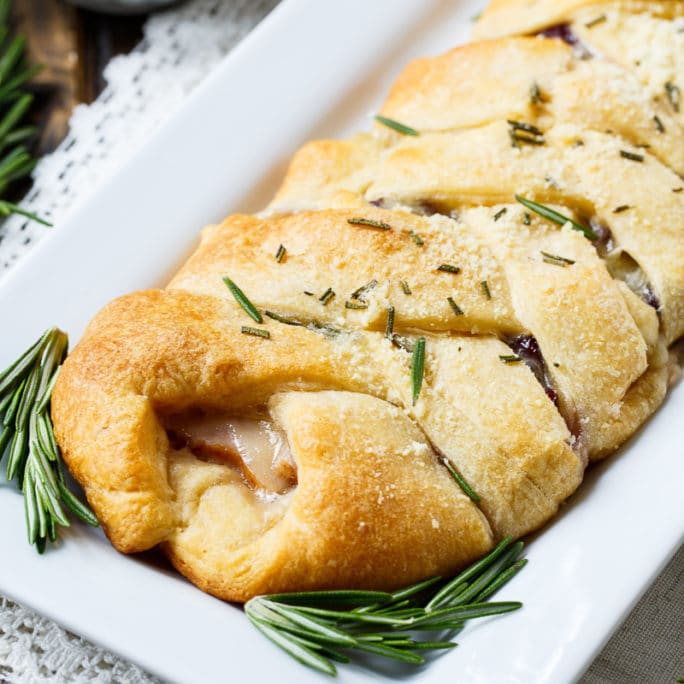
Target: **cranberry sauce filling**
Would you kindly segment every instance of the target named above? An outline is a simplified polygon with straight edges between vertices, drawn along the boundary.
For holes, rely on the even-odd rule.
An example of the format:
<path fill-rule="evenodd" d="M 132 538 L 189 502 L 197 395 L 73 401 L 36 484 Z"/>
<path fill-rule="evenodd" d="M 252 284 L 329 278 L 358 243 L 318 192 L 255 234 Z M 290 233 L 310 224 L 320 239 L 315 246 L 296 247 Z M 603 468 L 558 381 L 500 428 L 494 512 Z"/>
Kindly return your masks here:
<path fill-rule="evenodd" d="M 537 35 L 548 38 L 560 39 L 567 44 L 573 46 L 577 45 L 579 43 L 579 39 L 573 31 L 568 23 L 563 23 L 548 28 L 538 32 Z"/>
<path fill-rule="evenodd" d="M 662 305 L 643 271 L 635 260 L 626 252 L 619 249 L 615 242 L 610 228 L 594 217 L 589 222 L 591 229 L 599 237 L 594 243 L 598 254 L 605 262 L 608 270 L 612 277 L 621 280 L 638 296 L 646 303 L 659 312 Z"/>
<path fill-rule="evenodd" d="M 558 394 L 554 388 L 538 343 L 535 337 L 530 335 L 521 334 L 507 341 L 508 345 L 521 360 L 528 366 L 544 389 L 547 395 L 556 406 L 558 406 Z"/>
<path fill-rule="evenodd" d="M 564 23 L 552 26 L 536 33 L 536 35 L 548 38 L 561 40 L 573 48 L 575 55 L 579 58 L 584 59 L 592 57 L 592 53 L 588 46 L 582 42 L 578 36 L 573 31 L 569 23 Z"/>
<path fill-rule="evenodd" d="M 385 198 L 379 198 L 368 202 L 372 205 L 380 208 L 389 209 L 401 208 L 403 206 L 415 215 L 424 216 L 442 215 L 455 220 L 458 220 L 458 211 L 454 209 L 450 211 L 446 210 L 433 200 L 425 199 L 416 200 L 405 205 L 399 202 Z"/>

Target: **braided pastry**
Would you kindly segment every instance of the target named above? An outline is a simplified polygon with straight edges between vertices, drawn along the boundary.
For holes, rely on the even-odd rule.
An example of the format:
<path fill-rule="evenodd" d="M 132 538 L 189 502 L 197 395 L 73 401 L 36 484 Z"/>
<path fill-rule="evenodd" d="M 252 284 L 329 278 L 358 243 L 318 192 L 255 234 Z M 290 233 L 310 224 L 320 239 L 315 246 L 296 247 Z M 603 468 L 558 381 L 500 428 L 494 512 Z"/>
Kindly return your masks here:
<path fill-rule="evenodd" d="M 640 69 L 585 55 L 552 37 L 513 37 L 480 42 L 410 64 L 399 77 L 381 111 L 387 122 L 402 122 L 404 134 L 381 124 L 347 141 L 313 141 L 298 151 L 272 204 L 259 216 L 236 215 L 204 230 L 200 245 L 165 289 L 127 294 L 98 313 L 63 367 L 53 394 L 52 409 L 58 443 L 114 546 L 127 553 L 160 546 L 177 568 L 205 591 L 238 602 L 263 592 L 342 587 L 392 588 L 435 574 L 449 574 L 485 552 L 506 535 L 519 537 L 545 524 L 581 482 L 587 462 L 613 452 L 659 407 L 676 367 L 667 350 L 684 332 L 684 130 L 670 98 L 654 94 Z M 513 2 L 494 2 L 477 27 L 482 36 L 506 30 L 532 34 L 552 24 L 584 22 L 600 3 L 538 1 L 533 20 Z M 638 11 L 670 27 L 681 13 L 677 3 L 601 3 L 607 35 L 601 53 Z"/>

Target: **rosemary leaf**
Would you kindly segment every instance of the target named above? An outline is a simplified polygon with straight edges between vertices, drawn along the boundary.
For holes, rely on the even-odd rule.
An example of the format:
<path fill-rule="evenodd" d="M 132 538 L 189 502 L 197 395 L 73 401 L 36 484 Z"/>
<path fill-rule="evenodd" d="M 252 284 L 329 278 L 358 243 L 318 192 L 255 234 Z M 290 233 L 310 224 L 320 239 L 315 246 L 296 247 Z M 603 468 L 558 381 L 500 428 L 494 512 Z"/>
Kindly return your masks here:
<path fill-rule="evenodd" d="M 258 311 L 240 288 L 227 276 L 223 276 L 223 280 L 226 285 L 237 302 L 252 319 L 258 323 L 263 323 L 263 317 Z"/>
<path fill-rule="evenodd" d="M 447 458 L 443 458 L 442 461 L 445 466 L 454 479 L 468 497 L 475 503 L 479 503 L 481 499 L 460 474 L 453 465 Z"/>
<path fill-rule="evenodd" d="M 418 136 L 419 132 L 415 129 L 411 127 L 390 118 L 379 115 L 375 115 L 375 120 L 380 123 L 393 130 L 404 135 Z"/>
<path fill-rule="evenodd" d="M 454 274 L 460 273 L 461 267 L 446 263 L 443 263 L 437 267 L 436 271 L 446 272 Z"/>
<path fill-rule="evenodd" d="M 464 313 L 462 309 L 458 306 L 453 298 L 454 297 L 448 297 L 447 300 L 454 314 L 454 315 L 459 316 L 464 315 Z"/>
<path fill-rule="evenodd" d="M 544 251 L 539 251 L 542 255 L 544 262 L 562 267 L 566 267 L 575 263 L 577 263 L 574 260 L 560 256 L 551 254 Z"/>
<path fill-rule="evenodd" d="M 284 316 L 275 312 L 268 310 L 264 310 L 264 314 L 265 316 L 284 324 L 294 326 L 300 326 L 304 327 L 306 324 L 296 319 Z"/>
<path fill-rule="evenodd" d="M 244 334 L 252 336 L 260 337 L 266 339 L 270 339 L 270 333 L 268 330 L 260 329 L 248 326 L 242 326 L 240 331 Z"/>
<path fill-rule="evenodd" d="M 645 158 L 643 155 L 625 150 L 620 150 L 619 152 L 621 157 L 632 161 L 639 162 L 643 162 Z"/>
<path fill-rule="evenodd" d="M 336 675 L 337 671 L 334 665 L 328 659 L 312 650 L 303 646 L 294 638 L 286 633 L 277 630 L 262 621 L 255 619 L 248 612 L 247 614 L 250 621 L 261 633 L 301 663 L 324 673 L 332 676 Z"/>
<path fill-rule="evenodd" d="M 665 90 L 670 104 L 675 112 L 679 114 L 680 108 L 681 92 L 678 86 L 668 81 L 665 85 Z"/>
<path fill-rule="evenodd" d="M 372 279 L 371 281 L 364 285 L 358 288 L 350 295 L 351 299 L 357 300 L 358 299 L 362 299 L 364 294 L 369 291 L 375 288 L 378 284 L 377 279 Z"/>
<path fill-rule="evenodd" d="M 385 337 L 391 340 L 393 338 L 393 334 L 395 311 L 394 307 L 390 306 L 387 310 L 387 319 L 385 331 Z"/>
<path fill-rule="evenodd" d="M 413 351 L 412 364 L 412 396 L 413 406 L 417 403 L 423 383 L 425 352 L 426 339 L 422 336 L 418 338 Z"/>
<path fill-rule="evenodd" d="M 505 363 L 508 364 L 517 363 L 523 360 L 518 356 L 514 354 L 510 354 L 512 355 L 499 355 L 499 359 Z"/>
<path fill-rule="evenodd" d="M 424 245 L 424 241 L 422 237 L 416 232 L 411 230 L 410 235 L 410 236 L 415 244 L 420 246 Z"/>
<path fill-rule="evenodd" d="M 574 229 L 580 231 L 589 239 L 593 241 L 597 240 L 598 236 L 589 228 L 558 212 L 544 205 L 534 202 L 519 195 L 515 195 L 516 200 L 532 211 L 545 218 L 561 226 L 569 222 Z"/>
<path fill-rule="evenodd" d="M 392 226 L 382 221 L 378 221 L 361 217 L 354 217 L 346 220 L 350 225 L 356 225 L 374 228 L 385 231 L 391 230 Z"/>
<path fill-rule="evenodd" d="M 542 100 L 541 91 L 539 86 L 537 82 L 533 82 L 530 88 L 530 100 L 531 104 L 536 105 L 540 104 Z"/>
<path fill-rule="evenodd" d="M 412 290 L 406 280 L 400 279 L 400 283 L 403 293 L 408 296 L 412 294 Z"/>
<path fill-rule="evenodd" d="M 337 295 L 329 286 L 324 293 L 319 297 L 319 301 L 322 302 L 323 306 L 327 306 L 327 304 Z"/>
<path fill-rule="evenodd" d="M 484 295 L 487 300 L 491 300 L 491 294 L 489 286 L 487 280 L 485 280 L 480 282 L 480 284 L 482 291 Z"/>
<path fill-rule="evenodd" d="M 282 262 L 285 257 L 287 253 L 287 249 L 281 244 L 280 244 L 277 250 L 275 257 L 275 259 L 277 263 L 282 263 Z"/>
<path fill-rule="evenodd" d="M 586 23 L 585 22 L 585 27 L 588 28 L 592 28 L 595 26 L 607 21 L 607 17 L 605 14 L 601 14 L 595 18 Z"/>

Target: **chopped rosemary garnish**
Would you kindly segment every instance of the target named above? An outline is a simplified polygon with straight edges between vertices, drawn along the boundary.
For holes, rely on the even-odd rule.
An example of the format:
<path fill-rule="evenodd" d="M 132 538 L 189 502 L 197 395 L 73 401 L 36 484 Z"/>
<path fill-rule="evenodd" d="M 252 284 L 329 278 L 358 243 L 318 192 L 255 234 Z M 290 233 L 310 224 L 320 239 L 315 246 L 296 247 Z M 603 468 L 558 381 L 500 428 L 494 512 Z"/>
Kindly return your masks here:
<path fill-rule="evenodd" d="M 418 136 L 419 132 L 415 129 L 390 118 L 379 115 L 375 115 L 375 120 L 393 130 L 404 135 Z"/>
<path fill-rule="evenodd" d="M 517 363 L 522 361 L 522 359 L 518 356 L 514 354 L 510 354 L 512 355 L 499 355 L 499 359 L 508 364 Z"/>
<path fill-rule="evenodd" d="M 653 118 L 656 128 L 657 129 L 659 133 L 665 133 L 666 129 L 660 118 L 656 115 Z"/>
<path fill-rule="evenodd" d="M 448 297 L 447 300 L 453 312 L 456 316 L 460 316 L 465 314 L 464 313 L 456 303 L 455 301 L 452 297 Z"/>
<path fill-rule="evenodd" d="M 451 265 L 452 264 L 443 263 L 437 267 L 436 271 L 446 272 L 454 274 L 458 274 L 461 270 L 459 266 Z"/>
<path fill-rule="evenodd" d="M 377 279 L 373 279 L 366 284 L 361 286 L 350 295 L 351 299 L 357 300 L 362 298 L 365 293 L 375 288 L 378 284 Z"/>
<path fill-rule="evenodd" d="M 522 131 L 537 136 L 543 136 L 543 132 L 537 127 L 531 124 L 515 121 L 510 119 L 506 121 L 512 129 Z"/>
<path fill-rule="evenodd" d="M 491 300 L 491 294 L 489 286 L 487 281 L 486 280 L 482 281 L 481 281 L 480 285 L 483 293 L 487 300 Z"/>
<path fill-rule="evenodd" d="M 681 187 L 673 188 L 672 191 L 674 193 L 680 193 L 684 192 L 684 186 L 679 186 Z"/>
<path fill-rule="evenodd" d="M 264 310 L 264 315 L 283 324 L 295 326 L 305 326 L 305 323 L 296 319 L 287 317 L 277 313 L 268 310 Z"/>
<path fill-rule="evenodd" d="M 531 216 L 528 212 L 524 212 L 523 217 L 523 224 L 528 226 L 531 225 Z"/>
<path fill-rule="evenodd" d="M 522 607 L 520 602 L 488 602 L 489 598 L 512 578 L 526 564 L 526 559 L 519 558 L 523 545 L 506 538 L 487 555 L 445 583 L 439 576 L 420 581 L 391 593 L 360 590 L 333 590 L 259 596 L 248 601 L 244 608 L 249 621 L 267 638 L 301 663 L 331 676 L 338 674 L 333 661 L 344 663 L 352 662 L 347 652 L 369 653 L 415 665 L 424 665 L 423 651 L 453 648 L 457 644 L 447 640 L 426 641 L 415 637 L 414 632 L 451 632 L 461 629 L 467 620 L 514 611 Z"/>
<path fill-rule="evenodd" d="M 303 293 L 308 296 L 315 296 L 315 293 L 310 291 L 304 291 Z"/>
<path fill-rule="evenodd" d="M 564 257 L 551 254 L 544 251 L 540 251 L 543 257 L 544 262 L 564 267 L 577 263 L 573 260 Z"/>
<path fill-rule="evenodd" d="M 574 229 L 582 232 L 589 239 L 593 241 L 597 240 L 598 236 L 589 228 L 569 218 L 550 208 L 527 199 L 519 195 L 515 195 L 515 199 L 529 209 L 541 216 L 561 226 L 570 223 Z"/>
<path fill-rule="evenodd" d="M 624 150 L 619 151 L 621 157 L 630 160 L 637 162 L 643 162 L 645 158 L 643 155 Z"/>
<path fill-rule="evenodd" d="M 410 235 L 415 244 L 419 245 L 420 246 L 424 245 L 424 241 L 420 235 L 416 232 L 411 230 Z"/>
<path fill-rule="evenodd" d="M 613 214 L 618 214 L 628 210 L 631 209 L 630 205 L 621 205 L 617 207 L 613 210 Z"/>
<path fill-rule="evenodd" d="M 681 92 L 678 86 L 670 82 L 665 83 L 665 88 L 668 99 L 673 109 L 677 113 L 679 113 L 680 109 Z"/>
<path fill-rule="evenodd" d="M 327 305 L 337 294 L 329 287 L 319 298 L 323 305 L 323 306 L 327 306 Z"/>
<path fill-rule="evenodd" d="M 519 148 L 521 143 L 536 145 L 544 145 L 546 142 L 542 131 L 534 125 L 522 122 L 507 120 L 509 128 L 509 136 L 513 147 Z"/>
<path fill-rule="evenodd" d="M 0 375 L 0 460 L 8 450 L 7 480 L 16 479 L 23 493 L 28 539 L 42 554 L 48 541 L 54 542 L 57 538 L 57 526 L 69 527 L 70 523 L 66 515 L 65 507 L 87 524 L 94 526 L 99 524 L 93 512 L 68 489 L 59 448 L 55 440 L 49 407 L 53 387 L 60 367 L 67 353 L 68 341 L 67 335 L 55 327 L 48 331 Z"/>
<path fill-rule="evenodd" d="M 499 210 L 494 214 L 493 219 L 495 222 L 499 220 L 507 211 L 507 207 L 503 207 L 503 208 Z"/>
<path fill-rule="evenodd" d="M 385 337 L 392 340 L 394 325 L 395 310 L 393 306 L 389 306 L 387 310 L 387 319 L 385 331 Z"/>
<path fill-rule="evenodd" d="M 346 220 L 348 224 L 357 225 L 374 228 L 382 230 L 391 230 L 391 226 L 385 222 L 379 221 L 374 220 L 361 217 L 354 217 Z"/>
<path fill-rule="evenodd" d="M 607 15 L 603 14 L 601 15 L 586 23 L 585 22 L 585 27 L 588 28 L 592 28 L 595 26 L 607 21 Z"/>
<path fill-rule="evenodd" d="M 227 276 L 223 276 L 223 280 L 226 285 L 238 303 L 251 318 L 258 323 L 263 323 L 263 318 L 241 289 Z"/>
<path fill-rule="evenodd" d="M 424 373 L 425 349 L 426 341 L 425 337 L 420 336 L 417 340 L 413 350 L 412 365 L 412 396 L 414 407 L 419 397 L 422 386 Z"/>
<path fill-rule="evenodd" d="M 542 100 L 540 87 L 537 82 L 533 82 L 530 88 L 530 100 L 531 104 L 536 105 L 540 104 Z"/>
<path fill-rule="evenodd" d="M 275 258 L 278 263 L 281 263 L 285 257 L 287 252 L 286 248 L 281 244 L 280 244 L 276 253 Z"/>
<path fill-rule="evenodd" d="M 255 336 L 267 339 L 271 338 L 270 337 L 270 333 L 268 330 L 260 329 L 248 326 L 241 326 L 241 332 L 248 335 Z"/>
<path fill-rule="evenodd" d="M 479 503 L 481 499 L 473 489 L 468 484 L 462 476 L 461 476 L 447 457 L 442 458 L 442 462 L 454 479 L 469 498 L 475 503 Z"/>
<path fill-rule="evenodd" d="M 359 310 L 366 309 L 370 306 L 368 303 L 362 300 L 349 300 L 345 302 L 345 308 L 348 309 Z"/>
<path fill-rule="evenodd" d="M 400 279 L 400 283 L 402 290 L 405 295 L 411 295 L 412 291 L 406 280 Z"/>

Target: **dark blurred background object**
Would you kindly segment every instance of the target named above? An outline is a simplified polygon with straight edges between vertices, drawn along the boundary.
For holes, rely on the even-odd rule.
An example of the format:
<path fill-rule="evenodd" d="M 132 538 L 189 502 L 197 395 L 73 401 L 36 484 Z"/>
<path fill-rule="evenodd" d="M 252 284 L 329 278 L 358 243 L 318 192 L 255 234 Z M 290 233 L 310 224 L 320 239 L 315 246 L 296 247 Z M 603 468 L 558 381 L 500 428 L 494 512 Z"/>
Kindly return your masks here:
<path fill-rule="evenodd" d="M 72 4 L 85 8 L 97 11 L 118 14 L 137 14 L 157 10 L 174 4 L 180 0 L 69 0 Z"/>
<path fill-rule="evenodd" d="M 12 3 L 12 21 L 16 32 L 25 36 L 28 60 L 33 64 L 40 64 L 44 67 L 33 80 L 31 87 L 36 96 L 35 111 L 40 133 L 33 152 L 38 157 L 53 150 L 66 135 L 70 116 L 76 104 L 92 102 L 105 86 L 103 71 L 110 59 L 116 55 L 129 52 L 142 38 L 142 28 L 147 15 L 126 16 L 97 13 L 76 7 L 59 0 L 24 0 Z"/>

